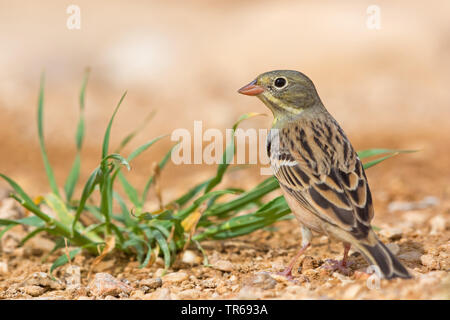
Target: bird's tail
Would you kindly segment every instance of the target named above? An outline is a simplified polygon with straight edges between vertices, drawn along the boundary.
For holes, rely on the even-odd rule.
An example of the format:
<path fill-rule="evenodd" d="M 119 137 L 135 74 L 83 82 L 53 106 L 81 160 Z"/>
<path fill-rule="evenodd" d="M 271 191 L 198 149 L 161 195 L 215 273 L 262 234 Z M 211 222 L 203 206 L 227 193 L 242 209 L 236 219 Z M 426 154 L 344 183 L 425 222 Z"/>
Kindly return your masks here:
<path fill-rule="evenodd" d="M 373 232 L 369 237 L 373 239 L 372 244 L 363 243 L 359 242 L 354 244 L 364 256 L 369 263 L 378 266 L 384 278 L 388 279 L 397 278 L 395 277 L 404 278 L 411 278 L 411 276 L 407 270 L 399 260 L 395 256 L 375 235 Z"/>

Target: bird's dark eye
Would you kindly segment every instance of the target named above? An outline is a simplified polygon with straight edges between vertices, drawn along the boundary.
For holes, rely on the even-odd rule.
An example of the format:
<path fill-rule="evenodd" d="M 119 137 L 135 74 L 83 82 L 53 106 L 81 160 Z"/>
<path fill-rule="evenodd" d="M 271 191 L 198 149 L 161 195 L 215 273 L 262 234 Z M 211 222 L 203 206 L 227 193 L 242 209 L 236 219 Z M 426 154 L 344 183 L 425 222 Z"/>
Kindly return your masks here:
<path fill-rule="evenodd" d="M 276 78 L 274 82 L 275 87 L 279 88 L 283 88 L 286 84 L 286 82 L 287 82 L 285 78 L 279 77 L 280 78 Z"/>

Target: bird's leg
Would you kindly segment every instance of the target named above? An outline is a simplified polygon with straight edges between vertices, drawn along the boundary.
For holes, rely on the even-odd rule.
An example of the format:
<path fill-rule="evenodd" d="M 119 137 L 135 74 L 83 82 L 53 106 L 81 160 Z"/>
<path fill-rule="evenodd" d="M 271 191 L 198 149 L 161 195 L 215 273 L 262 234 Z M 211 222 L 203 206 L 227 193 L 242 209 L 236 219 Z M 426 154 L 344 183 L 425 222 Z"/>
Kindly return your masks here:
<path fill-rule="evenodd" d="M 292 270 L 294 266 L 299 258 L 306 250 L 310 245 L 311 241 L 312 235 L 311 231 L 306 227 L 302 226 L 301 230 L 302 234 L 302 247 L 292 260 L 290 262 L 286 269 L 278 274 L 284 276 L 289 279 L 292 279 Z"/>
<path fill-rule="evenodd" d="M 344 242 L 344 255 L 342 260 L 338 261 L 338 260 L 329 259 L 325 262 L 328 263 L 323 267 L 325 268 L 334 271 L 338 270 L 344 274 L 349 276 L 351 269 L 350 271 L 349 267 L 352 263 L 348 260 L 348 253 L 351 247 L 351 244 L 347 242 Z"/>
<path fill-rule="evenodd" d="M 345 267 L 347 266 L 348 260 L 347 262 L 348 256 L 348 254 L 351 247 L 351 244 L 347 242 L 345 242 L 344 245 L 344 254 L 343 258 L 341 262 L 342 262 L 342 266 Z"/>
<path fill-rule="evenodd" d="M 302 247 L 295 256 L 290 262 L 288 266 L 285 269 L 285 270 L 277 274 L 284 276 L 289 279 L 291 279 L 293 278 L 292 274 L 292 270 L 294 266 L 299 258 L 306 250 L 309 246 L 309 244 L 306 244 L 308 245 Z"/>

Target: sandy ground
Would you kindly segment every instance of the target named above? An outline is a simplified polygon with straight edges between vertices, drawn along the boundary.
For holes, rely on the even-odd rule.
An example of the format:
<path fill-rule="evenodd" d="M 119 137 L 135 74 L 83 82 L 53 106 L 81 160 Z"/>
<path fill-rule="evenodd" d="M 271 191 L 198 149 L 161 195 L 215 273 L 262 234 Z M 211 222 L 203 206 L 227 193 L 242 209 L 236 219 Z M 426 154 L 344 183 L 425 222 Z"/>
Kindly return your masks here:
<path fill-rule="evenodd" d="M 297 224 L 286 221 L 277 223 L 269 230 L 261 230 L 247 236 L 223 241 L 203 241 L 211 267 L 203 266 L 201 253 L 193 247 L 179 255 L 174 265 L 163 276 L 163 264 L 160 258 L 150 267 L 139 269 L 138 263 L 118 254 L 111 254 L 95 268 L 88 279 L 88 273 L 94 257 L 84 255 L 76 257 L 72 265 L 59 268 L 55 274 L 59 282 L 53 282 L 45 277 L 56 254 L 52 255 L 45 263 L 41 263 L 42 256 L 52 248 L 51 242 L 43 236 L 20 248 L 16 247 L 18 235 L 24 235 L 20 227 L 4 238 L 1 258 L 0 279 L 0 298 L 77 299 L 312 299 L 450 299 L 450 285 L 450 230 L 449 226 L 450 206 L 450 190 L 446 183 L 450 177 L 446 166 L 449 155 L 436 146 L 436 150 L 415 154 L 403 155 L 369 170 L 368 174 L 372 189 L 376 211 L 374 225 L 382 229 L 377 232 L 415 277 L 411 280 L 382 280 L 379 284 L 363 272 L 368 265 L 358 253 L 351 251 L 352 272 L 349 276 L 325 270 L 323 266 L 327 259 L 339 259 L 342 255 L 342 246 L 338 243 L 328 243 L 327 237 L 315 236 L 312 247 L 301 260 L 293 282 L 277 275 L 295 254 L 299 247 L 301 236 Z M 79 285 L 71 288 L 74 270 L 80 272 Z M 7 198 L 2 203 L 3 210 L 7 207 L 15 208 Z M 426 173 L 416 174 L 422 168 L 427 168 Z M 105 283 L 109 283 L 114 289 L 107 289 Z M 108 275 L 114 276 L 116 280 L 108 279 Z M 251 177 L 248 171 L 243 176 Z"/>
<path fill-rule="evenodd" d="M 49 157 L 59 184 L 64 182 L 75 152 L 74 135 L 78 113 L 77 97 L 84 68 L 92 68 L 87 94 L 86 115 L 87 132 L 83 153 L 81 181 L 85 181 L 100 158 L 100 143 L 110 115 L 123 91 L 129 90 L 123 108 L 119 111 L 112 133 L 112 146 L 116 144 L 152 110 L 158 110 L 154 120 L 133 143 L 135 147 L 156 136 L 182 127 L 192 131 L 194 120 L 202 120 L 205 128 L 227 129 L 244 112 L 269 112 L 258 100 L 237 95 L 236 90 L 260 73 L 271 69 L 288 68 L 305 72 L 314 82 L 325 105 L 341 124 L 357 150 L 378 147 L 420 150 L 413 154 L 401 155 L 367 171 L 376 211 L 374 225 L 382 229 L 378 232 L 416 277 L 412 280 L 381 281 L 379 289 L 370 289 L 364 276 L 357 272 L 349 276 L 327 273 L 321 267 L 326 259 L 342 257 L 341 245 L 317 236 L 302 262 L 293 283 L 275 275 L 295 254 L 300 242 L 299 227 L 293 222 L 280 222 L 273 228 L 233 240 L 204 243 L 212 267 L 203 267 L 201 254 L 193 247 L 185 257 L 180 254 L 175 265 L 163 277 L 161 260 L 149 268 L 137 269 L 137 262 L 115 254 L 108 256 L 87 278 L 92 256 L 78 256 L 68 271 L 68 266 L 58 269 L 55 275 L 61 282 L 55 282 L 36 272 L 48 272 L 52 262 L 60 253 L 40 262 L 53 245 L 44 235 L 19 249 L 17 237 L 25 232 L 19 227 L 2 240 L 0 255 L 0 298 L 121 299 L 273 298 L 288 299 L 319 298 L 348 299 L 411 299 L 450 298 L 449 257 L 450 176 L 448 138 L 450 134 L 449 50 L 450 46 L 449 1 L 442 0 L 426 6 L 420 1 L 380 1 L 382 29 L 370 31 L 366 26 L 366 10 L 372 1 L 229 1 L 222 3 L 201 0 L 181 3 L 128 1 L 126 6 L 120 3 L 80 1 L 82 22 L 80 30 L 67 30 L 66 2 L 3 1 L 0 5 L 1 30 L 0 59 L 0 171 L 15 179 L 34 197 L 49 191 L 39 152 L 36 124 L 36 105 L 40 72 L 46 70 L 45 133 Z M 177 166 L 170 163 L 162 174 L 163 200 L 167 202 L 214 172 L 215 167 L 203 165 Z M 142 187 L 154 161 L 158 161 L 172 143 L 167 138 L 134 162 L 130 179 L 138 188 Z M 256 168 L 230 173 L 223 185 L 248 189 L 262 179 Z M 7 185 L 0 181 L 0 209 L 2 217 L 21 214 L 6 195 Z M 242 123 L 244 128 L 268 128 L 272 119 L 260 117 Z M 362 257 L 352 254 L 353 271 L 366 267 Z M 99 292 L 94 281 L 112 284 L 112 291 Z"/>

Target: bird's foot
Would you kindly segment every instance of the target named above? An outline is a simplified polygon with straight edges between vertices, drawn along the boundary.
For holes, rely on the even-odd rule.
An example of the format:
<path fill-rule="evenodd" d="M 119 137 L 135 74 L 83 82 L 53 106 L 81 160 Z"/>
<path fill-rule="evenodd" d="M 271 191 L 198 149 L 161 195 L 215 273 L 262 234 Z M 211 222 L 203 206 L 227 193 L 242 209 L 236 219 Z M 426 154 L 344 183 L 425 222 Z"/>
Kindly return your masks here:
<path fill-rule="evenodd" d="M 291 281 L 294 279 L 292 273 L 292 268 L 287 267 L 286 269 L 281 272 L 277 272 L 276 275 L 282 276 Z"/>
<path fill-rule="evenodd" d="M 290 282 L 297 285 L 301 284 L 304 281 L 298 281 L 302 279 L 303 278 L 298 279 L 294 278 L 293 274 L 292 273 L 292 268 L 287 267 L 286 269 L 281 272 L 272 273 L 272 275 L 279 277 L 281 276 Z"/>
<path fill-rule="evenodd" d="M 352 270 L 349 268 L 353 263 L 354 262 L 341 260 L 327 259 L 322 267 L 323 268 L 327 270 L 331 270 L 332 272 L 337 271 L 347 276 L 351 275 Z"/>

